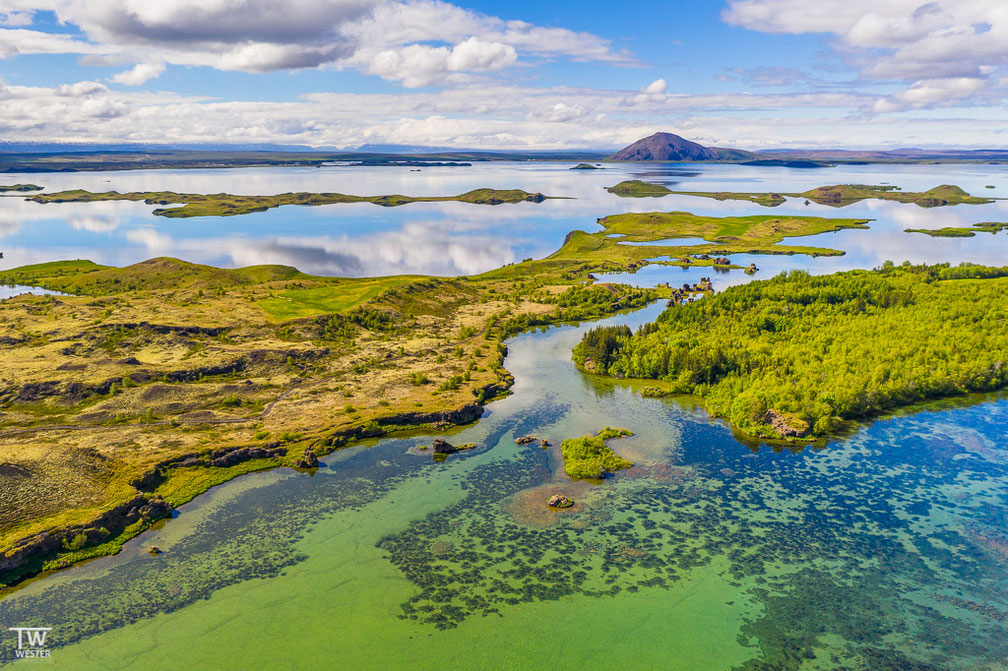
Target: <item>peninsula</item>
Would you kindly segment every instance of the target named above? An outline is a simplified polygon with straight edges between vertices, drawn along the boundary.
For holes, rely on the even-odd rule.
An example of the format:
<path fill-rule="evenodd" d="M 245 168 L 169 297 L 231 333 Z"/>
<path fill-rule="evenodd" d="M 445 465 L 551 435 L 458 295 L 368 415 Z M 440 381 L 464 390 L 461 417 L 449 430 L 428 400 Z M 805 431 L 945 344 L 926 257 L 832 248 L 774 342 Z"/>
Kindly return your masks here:
<path fill-rule="evenodd" d="M 732 287 L 715 296 L 666 310 L 657 321 L 630 335 L 625 327 L 602 327 L 589 332 L 574 350 L 574 359 L 582 368 L 598 374 L 656 380 L 649 395 L 692 394 L 702 397 L 709 414 L 727 419 L 737 431 L 754 438 L 806 441 L 818 439 L 895 408 L 932 399 L 998 390 L 1008 386 L 1008 368 L 1004 364 L 1008 335 L 1002 324 L 1008 305 L 1008 267 L 958 266 L 895 266 L 888 263 L 875 271 L 854 271 L 818 277 L 797 270 L 765 281 Z"/>

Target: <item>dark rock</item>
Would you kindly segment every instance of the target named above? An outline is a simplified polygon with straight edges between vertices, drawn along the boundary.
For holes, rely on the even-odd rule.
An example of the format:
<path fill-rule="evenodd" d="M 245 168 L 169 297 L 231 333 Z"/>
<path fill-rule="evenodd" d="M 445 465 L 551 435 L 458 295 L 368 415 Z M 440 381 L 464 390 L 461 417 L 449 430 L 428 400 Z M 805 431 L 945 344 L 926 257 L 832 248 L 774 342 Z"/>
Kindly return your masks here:
<path fill-rule="evenodd" d="M 317 468 L 319 464 L 318 458 L 312 449 L 306 448 L 303 453 L 302 457 L 297 461 L 295 462 L 294 466 L 298 468 L 304 468 L 306 469 Z"/>
<path fill-rule="evenodd" d="M 457 448 L 443 439 L 438 438 L 433 440 L 432 446 L 435 454 L 450 454 L 456 452 Z"/>
<path fill-rule="evenodd" d="M 548 499 L 547 504 L 549 507 L 563 509 L 572 507 L 574 504 L 573 500 L 563 495 L 555 494 Z"/>

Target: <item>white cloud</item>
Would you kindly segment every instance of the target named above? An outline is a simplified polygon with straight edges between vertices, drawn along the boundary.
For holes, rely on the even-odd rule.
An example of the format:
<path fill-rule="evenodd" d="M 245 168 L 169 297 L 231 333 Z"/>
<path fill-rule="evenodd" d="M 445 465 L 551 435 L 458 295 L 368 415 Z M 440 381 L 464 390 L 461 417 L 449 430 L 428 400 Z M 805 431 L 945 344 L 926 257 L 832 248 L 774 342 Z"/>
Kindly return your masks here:
<path fill-rule="evenodd" d="M 113 82 L 131 86 L 139 86 L 151 79 L 158 77 L 164 72 L 165 68 L 164 63 L 141 63 L 129 70 L 117 74 L 112 77 Z"/>
<path fill-rule="evenodd" d="M 664 79 L 660 78 L 641 89 L 635 94 L 625 97 L 621 102 L 621 104 L 630 106 L 643 105 L 651 103 L 661 103 L 668 100 L 670 96 L 666 95 L 667 83 Z"/>
<path fill-rule="evenodd" d="M 1008 5 L 1002 0 L 940 0 L 925 3 L 920 0 L 820 0 L 813 4 L 800 0 L 731 0 L 722 17 L 729 23 L 771 33 L 827 33 L 839 37 L 841 50 L 860 70 L 862 77 L 874 80 L 890 80 L 909 84 L 908 88 L 874 104 L 868 109 L 878 112 L 968 104 L 971 100 L 986 101 L 975 96 L 985 88 L 983 84 L 997 82 L 996 76 L 1008 63 Z"/>
<path fill-rule="evenodd" d="M 29 11 L 4 11 L 0 10 L 0 26 L 12 26 L 21 27 L 33 24 L 33 13 Z"/>
<path fill-rule="evenodd" d="M 511 65 L 518 59 L 514 47 L 497 42 L 485 42 L 472 37 L 450 49 L 417 44 L 379 52 L 372 57 L 368 71 L 387 79 L 401 81 L 405 86 L 413 88 L 443 81 L 449 73 L 492 71 Z"/>
<path fill-rule="evenodd" d="M 667 84 L 665 80 L 661 78 L 659 78 L 647 86 L 642 89 L 642 93 L 649 94 L 664 94 L 667 88 Z"/>
<path fill-rule="evenodd" d="M 953 78 L 922 80 L 916 82 L 906 90 L 888 98 L 877 101 L 873 107 L 874 112 L 883 113 L 926 108 L 938 105 L 948 106 L 965 100 L 987 85 L 987 81 L 982 78 L 959 77 Z"/>
<path fill-rule="evenodd" d="M 609 41 L 591 34 L 486 16 L 440 0 L 157 0 L 0 0 L 0 11 L 7 10 L 10 21 L 29 21 L 34 11 L 52 9 L 62 22 L 78 27 L 87 37 L 87 41 L 39 31 L 0 28 L 0 57 L 26 53 L 74 53 L 84 55 L 82 65 L 140 64 L 133 74 L 120 73 L 120 83 L 136 82 L 158 62 L 254 72 L 321 67 L 354 68 L 413 86 L 466 81 L 460 73 L 482 73 L 514 65 L 521 55 L 632 64 L 630 55 L 612 50 Z"/>
<path fill-rule="evenodd" d="M 55 90 L 56 95 L 68 97 L 85 97 L 108 92 L 108 87 L 98 82 L 90 81 L 81 81 L 71 84 L 65 84 L 58 86 Z"/>
<path fill-rule="evenodd" d="M 557 102 L 551 105 L 546 105 L 530 111 L 525 117 L 531 120 L 546 121 L 556 123 L 565 123 L 584 118 L 589 115 L 589 108 L 584 105 L 575 103 L 571 104 L 564 102 Z"/>

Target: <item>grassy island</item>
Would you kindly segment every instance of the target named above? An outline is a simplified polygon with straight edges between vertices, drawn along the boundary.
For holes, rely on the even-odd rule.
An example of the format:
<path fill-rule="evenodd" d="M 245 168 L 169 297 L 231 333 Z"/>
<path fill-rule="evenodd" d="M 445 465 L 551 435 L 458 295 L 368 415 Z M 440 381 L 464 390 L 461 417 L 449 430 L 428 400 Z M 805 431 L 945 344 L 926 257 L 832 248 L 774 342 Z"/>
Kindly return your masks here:
<path fill-rule="evenodd" d="M 841 251 L 813 247 L 780 245 L 786 237 L 803 236 L 849 228 L 867 228 L 868 219 L 849 219 L 814 217 L 797 217 L 760 215 L 741 217 L 706 217 L 684 212 L 612 214 L 597 221 L 605 228 L 605 234 L 622 234 L 621 241 L 647 241 L 673 237 L 703 237 L 711 244 L 674 248 L 680 253 L 753 253 L 786 254 L 803 253 L 815 256 L 842 255 Z M 608 243 L 619 246 L 611 238 Z"/>
<path fill-rule="evenodd" d="M 579 164 L 569 169 L 574 170 L 597 170 L 604 169 L 603 167 L 587 163 L 579 163 Z"/>
<path fill-rule="evenodd" d="M 993 234 L 1003 230 L 1008 230 L 1008 222 L 980 222 L 968 227 L 945 227 L 938 229 L 903 229 L 908 233 L 920 233 L 928 235 L 932 237 L 948 237 L 957 238 L 974 237 L 977 232 L 985 232 Z"/>
<path fill-rule="evenodd" d="M 650 183 L 639 180 L 627 180 L 610 187 L 606 187 L 606 191 L 622 197 L 661 197 L 674 192 L 662 185 Z"/>
<path fill-rule="evenodd" d="M 786 197 L 803 198 L 814 203 L 836 207 L 842 207 L 867 199 L 891 200 L 906 203 L 912 203 L 925 208 L 965 204 L 987 204 L 995 201 L 989 198 L 972 196 L 956 185 L 942 185 L 923 192 L 904 192 L 892 185 L 867 185 L 847 184 L 820 187 L 800 193 L 703 192 L 676 191 L 672 193 L 724 200 L 745 200 L 769 207 L 774 207 L 786 202 Z"/>
<path fill-rule="evenodd" d="M 154 215 L 172 218 L 181 218 L 205 216 L 232 216 L 264 211 L 286 205 L 316 206 L 333 204 L 367 202 L 382 206 L 391 207 L 418 202 L 442 202 L 451 201 L 491 205 L 524 202 L 541 202 L 549 198 L 540 193 L 531 193 L 521 190 L 503 190 L 483 188 L 455 196 L 435 197 L 417 197 L 397 195 L 367 196 L 358 196 L 335 193 L 288 193 L 265 196 L 247 196 L 222 193 L 216 194 L 191 194 L 168 192 L 91 192 L 84 190 L 74 190 L 34 195 L 29 200 L 40 203 L 86 202 L 107 201 L 142 201 L 149 205 L 182 205 L 178 207 L 158 208 L 153 211 Z"/>
<path fill-rule="evenodd" d="M 604 478 L 606 473 L 611 473 L 621 469 L 630 467 L 634 464 L 615 454 L 605 441 L 634 435 L 632 431 L 622 428 L 605 427 L 594 436 L 585 436 L 578 438 L 564 440 L 561 445 L 566 474 L 573 479 L 584 479 L 595 480 Z"/>
<path fill-rule="evenodd" d="M 776 207 L 786 202 L 786 197 L 779 193 L 746 193 L 724 192 L 694 192 L 677 191 L 669 193 L 675 193 L 681 195 L 688 195 L 709 198 L 722 201 L 727 200 L 745 200 L 768 207 Z"/>
<path fill-rule="evenodd" d="M 766 281 L 737 286 L 699 302 L 666 310 L 657 321 L 630 335 L 627 328 L 599 328 L 588 333 L 573 352 L 576 363 L 597 373 L 661 381 L 651 394 L 680 393 L 702 396 L 710 414 L 728 419 L 737 430 L 758 438 L 808 440 L 831 434 L 848 423 L 925 400 L 1001 389 L 1008 386 L 1008 331 L 1003 323 L 1008 306 L 1008 268 L 973 266 L 886 266 L 874 271 L 853 271 L 816 278 L 798 270 Z"/>
<path fill-rule="evenodd" d="M 22 184 L 9 185 L 0 185 L 0 192 L 26 192 L 41 191 L 43 187 L 32 184 Z"/>

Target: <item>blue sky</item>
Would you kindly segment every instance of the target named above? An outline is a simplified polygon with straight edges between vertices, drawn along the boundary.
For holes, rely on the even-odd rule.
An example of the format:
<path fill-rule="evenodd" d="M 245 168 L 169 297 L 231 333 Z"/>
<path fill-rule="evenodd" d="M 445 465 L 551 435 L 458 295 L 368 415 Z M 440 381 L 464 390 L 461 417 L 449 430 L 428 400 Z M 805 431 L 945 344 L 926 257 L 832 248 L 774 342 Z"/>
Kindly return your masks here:
<path fill-rule="evenodd" d="M 450 2 L 439 0 L 69 0 L 0 0 L 0 141 L 274 143 L 349 148 L 368 143 L 417 144 L 491 149 L 614 148 L 661 129 L 709 144 L 757 149 L 783 147 L 1008 147 L 1008 5 L 1002 0 L 939 1 L 901 0 L 733 0 L 698 2 L 577 3 L 568 1 Z"/>

